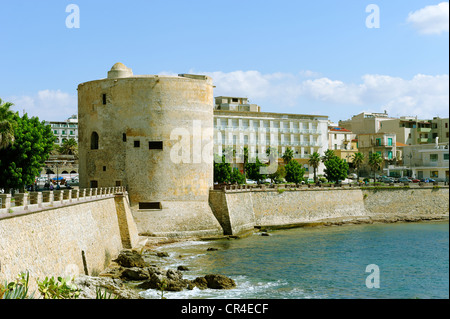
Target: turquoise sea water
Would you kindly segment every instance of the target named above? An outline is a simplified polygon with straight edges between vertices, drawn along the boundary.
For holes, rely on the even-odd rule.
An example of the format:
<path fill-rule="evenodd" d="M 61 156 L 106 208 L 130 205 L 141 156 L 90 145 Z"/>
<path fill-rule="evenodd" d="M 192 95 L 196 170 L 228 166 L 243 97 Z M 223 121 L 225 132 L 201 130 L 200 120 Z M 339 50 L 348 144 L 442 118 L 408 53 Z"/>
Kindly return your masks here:
<path fill-rule="evenodd" d="M 261 236 L 257 234 L 240 240 L 225 240 L 206 242 L 183 242 L 160 248 L 170 253 L 170 258 L 164 259 L 166 267 L 174 268 L 179 265 L 189 266 L 190 271 L 184 272 L 184 277 L 190 279 L 210 273 L 217 273 L 226 275 L 236 280 L 237 288 L 230 290 L 188 290 L 181 292 L 166 292 L 164 296 L 168 298 L 236 298 L 249 299 L 256 298 L 279 299 L 321 298 L 332 299 L 355 298 L 449 298 L 449 222 L 435 222 L 433 223 L 407 223 L 362 225 L 320 228 L 302 228 L 270 232 L 271 236 Z M 371 264 L 378 265 L 380 287 L 371 289 L 366 286 L 366 277 L 372 274 L 366 271 L 366 267 Z M 145 298 L 159 298 L 158 293 L 152 289 L 142 293 Z M 218 248 L 218 251 L 205 251 L 210 247 Z"/>

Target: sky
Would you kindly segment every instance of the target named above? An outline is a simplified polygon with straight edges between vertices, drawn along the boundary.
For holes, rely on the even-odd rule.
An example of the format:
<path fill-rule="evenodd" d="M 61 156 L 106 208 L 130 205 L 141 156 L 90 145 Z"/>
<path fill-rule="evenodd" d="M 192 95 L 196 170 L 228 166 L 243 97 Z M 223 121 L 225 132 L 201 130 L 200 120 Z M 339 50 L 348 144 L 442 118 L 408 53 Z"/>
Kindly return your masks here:
<path fill-rule="evenodd" d="M 79 83 L 105 78 L 109 69 L 117 62 L 122 62 L 137 74 L 178 74 L 183 73 L 204 74 L 212 77 L 215 85 L 214 95 L 248 97 L 251 102 L 261 106 L 262 111 L 300 114 L 327 115 L 331 121 L 345 120 L 362 112 L 387 112 L 390 116 L 449 117 L 449 2 L 422 0 L 371 1 L 355 0 L 337 1 L 331 0 L 300 1 L 230 0 L 225 1 L 209 0 L 124 1 L 112 0 L 20 0 L 12 1 L 0 0 L 0 99 L 14 103 L 14 110 L 49 121 L 64 120 L 77 112 L 77 87 Z"/>

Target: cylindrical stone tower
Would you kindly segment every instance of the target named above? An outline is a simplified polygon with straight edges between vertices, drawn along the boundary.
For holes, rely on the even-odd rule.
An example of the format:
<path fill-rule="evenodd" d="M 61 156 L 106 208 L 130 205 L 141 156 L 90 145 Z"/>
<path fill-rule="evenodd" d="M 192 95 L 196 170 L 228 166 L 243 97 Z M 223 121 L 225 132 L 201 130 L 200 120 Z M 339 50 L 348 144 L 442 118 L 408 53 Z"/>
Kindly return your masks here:
<path fill-rule="evenodd" d="M 106 187 L 119 185 L 127 187 L 131 209 L 141 235 L 166 236 L 205 235 L 215 235 L 223 232 L 208 204 L 209 191 L 213 184 L 213 159 L 212 154 L 213 132 L 213 88 L 212 79 L 206 76 L 184 74 L 177 76 L 133 75 L 132 71 L 121 63 L 116 63 L 108 73 L 108 78 L 82 83 L 78 87 L 79 155 L 80 187 Z"/>

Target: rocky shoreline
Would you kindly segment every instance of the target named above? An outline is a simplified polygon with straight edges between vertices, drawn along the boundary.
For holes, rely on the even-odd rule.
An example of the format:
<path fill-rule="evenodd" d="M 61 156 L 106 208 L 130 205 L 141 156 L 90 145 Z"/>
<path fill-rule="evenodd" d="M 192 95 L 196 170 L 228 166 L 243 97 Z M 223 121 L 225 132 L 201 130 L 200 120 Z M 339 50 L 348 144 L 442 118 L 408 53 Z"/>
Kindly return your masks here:
<path fill-rule="evenodd" d="M 116 259 L 112 261 L 108 267 L 96 277 L 82 275 L 76 278 L 74 283 L 81 291 L 79 298 L 84 299 L 96 299 L 98 288 L 115 298 L 122 299 L 143 299 L 139 293 L 148 289 L 154 289 L 160 292 L 161 298 L 164 298 L 164 292 L 169 291 L 181 291 L 187 289 L 191 290 L 196 287 L 199 289 L 231 289 L 237 287 L 234 280 L 226 276 L 218 274 L 208 274 L 204 276 L 198 277 L 193 280 L 184 279 L 182 272 L 188 270 L 188 267 L 180 266 L 176 269 L 164 269 L 158 265 L 152 264 L 144 260 L 145 254 L 153 254 L 160 258 L 169 257 L 163 252 L 157 252 L 150 250 L 139 252 L 135 250 L 122 250 Z"/>
<path fill-rule="evenodd" d="M 270 231 L 274 230 L 304 227 L 324 227 L 381 223 L 449 221 L 449 215 L 390 215 L 378 214 L 369 216 L 353 216 L 320 220 L 316 221 L 291 224 L 259 227 L 253 231 L 244 233 L 237 236 L 220 236 L 216 237 L 180 239 L 166 238 L 150 238 L 146 245 L 138 251 L 129 249 L 121 251 L 118 257 L 111 262 L 109 266 L 96 277 L 82 275 L 76 278 L 74 283 L 81 291 L 79 298 L 88 299 L 95 299 L 99 288 L 111 294 L 111 298 L 126 299 L 145 299 L 139 293 L 149 289 L 155 289 L 163 299 L 166 291 L 174 291 L 191 290 L 195 288 L 202 289 L 232 289 L 236 287 L 235 280 L 220 274 L 209 274 L 190 280 L 183 278 L 183 272 L 190 270 L 184 266 L 179 266 L 175 269 L 165 269 L 155 262 L 151 263 L 145 260 L 148 256 L 163 258 L 169 257 L 167 253 L 158 249 L 172 243 L 193 240 L 205 240 L 238 239 L 246 237 L 257 232 L 262 236 L 270 236 Z"/>

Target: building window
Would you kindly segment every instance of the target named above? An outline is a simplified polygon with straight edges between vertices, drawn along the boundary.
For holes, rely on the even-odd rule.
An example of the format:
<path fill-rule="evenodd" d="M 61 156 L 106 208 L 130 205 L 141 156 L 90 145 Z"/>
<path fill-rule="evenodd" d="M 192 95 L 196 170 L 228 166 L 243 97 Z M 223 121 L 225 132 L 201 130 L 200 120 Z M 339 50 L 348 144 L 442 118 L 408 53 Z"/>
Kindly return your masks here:
<path fill-rule="evenodd" d="M 449 160 L 449 153 L 444 153 L 444 160 Z"/>
<path fill-rule="evenodd" d="M 238 98 L 232 98 L 232 102 L 238 102 Z"/>
<path fill-rule="evenodd" d="M 393 144 L 393 138 L 388 138 L 388 146 L 392 146 Z"/>
<path fill-rule="evenodd" d="M 122 186 L 121 183 L 121 181 L 116 181 L 115 184 L 116 187 Z"/>
<path fill-rule="evenodd" d="M 127 140 L 126 132 L 125 134 L 124 132 L 122 136 L 123 142 L 126 142 Z"/>
<path fill-rule="evenodd" d="M 445 126 L 445 128 L 448 128 L 448 123 L 446 121 Z"/>
<path fill-rule="evenodd" d="M 431 171 L 431 176 L 429 177 L 434 178 L 438 178 L 439 176 L 438 175 L 438 171 Z"/>
<path fill-rule="evenodd" d="M 90 183 L 90 188 L 98 188 L 98 181 L 95 180 L 91 180 Z"/>
<path fill-rule="evenodd" d="M 151 209 L 162 209 L 161 203 L 159 202 L 140 202 L 139 204 L 139 208 L 140 210 Z"/>
<path fill-rule="evenodd" d="M 103 105 L 106 105 L 106 94 L 102 94 L 102 101 Z"/>
<path fill-rule="evenodd" d="M 106 166 L 103 166 L 103 171 L 106 171 Z"/>
<path fill-rule="evenodd" d="M 430 161 L 433 162 L 437 162 L 438 160 L 438 154 L 430 154 Z"/>
<path fill-rule="evenodd" d="M 149 144 L 149 149 L 155 149 L 162 150 L 163 148 L 163 142 L 161 141 L 150 141 Z"/>
<path fill-rule="evenodd" d="M 98 133 L 94 132 L 91 135 L 91 150 L 95 150 L 99 148 L 99 137 Z"/>
<path fill-rule="evenodd" d="M 135 148 L 139 148 L 140 146 L 140 141 L 139 140 L 135 140 L 134 142 L 134 146 Z"/>
<path fill-rule="evenodd" d="M 388 151 L 388 159 L 392 159 L 393 157 L 393 155 L 392 151 Z"/>

